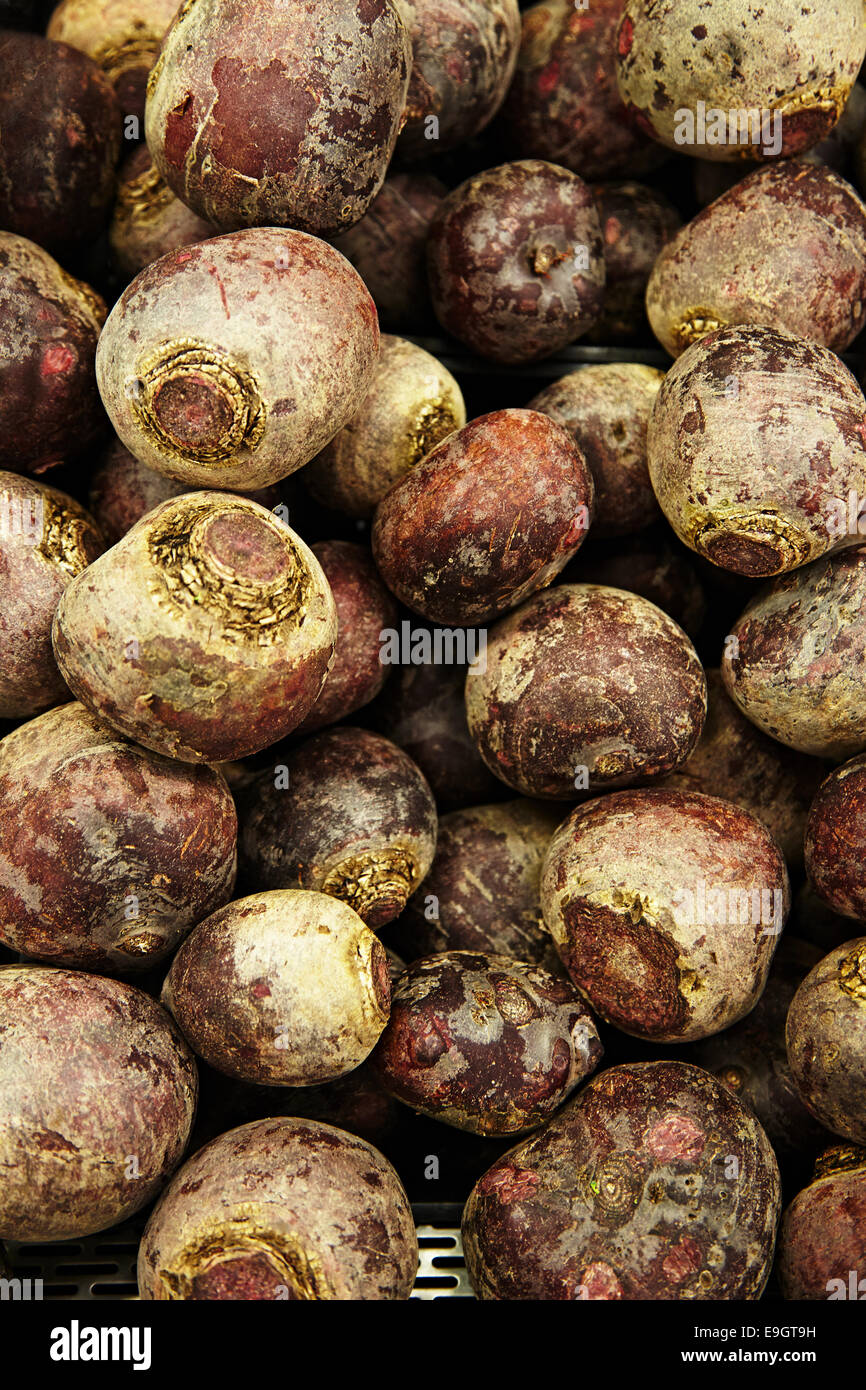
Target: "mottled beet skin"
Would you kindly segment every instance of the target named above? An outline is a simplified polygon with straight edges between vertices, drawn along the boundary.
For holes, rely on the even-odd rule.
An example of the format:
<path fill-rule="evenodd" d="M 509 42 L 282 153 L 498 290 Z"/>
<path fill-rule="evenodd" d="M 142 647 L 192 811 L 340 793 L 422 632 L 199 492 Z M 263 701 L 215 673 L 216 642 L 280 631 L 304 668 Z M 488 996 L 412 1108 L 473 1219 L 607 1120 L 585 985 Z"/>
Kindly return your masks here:
<path fill-rule="evenodd" d="M 290 226 L 321 236 L 334 235 L 359 222 L 383 183 L 403 116 L 411 63 L 411 47 L 400 6 L 388 0 L 290 0 L 259 5 L 255 0 L 186 0 L 168 32 L 147 86 L 146 140 L 159 171 L 172 190 L 200 216 L 224 229 L 252 226 Z"/>
<path fill-rule="evenodd" d="M 840 354 L 861 331 L 866 313 L 866 207 L 850 184 L 833 171 L 798 160 L 760 168 L 721 196 L 669 241 L 654 265 L 647 289 L 647 311 L 654 333 L 673 357 L 713 329 L 739 323 L 757 323 L 815 341 Z"/>
<path fill-rule="evenodd" d="M 609 1068 L 591 1081 L 549 1124 L 498 1160 L 476 1184 L 463 1214 L 463 1241 L 470 1278 L 478 1298 L 500 1300 L 757 1300 L 769 1275 L 781 1200 L 777 1161 L 761 1127 L 714 1076 L 685 1063 L 664 1061 Z"/>
<path fill-rule="evenodd" d="M 689 757 L 699 739 L 706 712 L 706 682 L 699 659 L 685 633 L 656 606 L 633 594 L 597 585 L 561 585 L 535 597 L 495 625 L 488 637 L 486 672 L 467 676 L 466 702 L 469 730 L 486 764 L 505 783 L 526 796 L 573 801 L 579 791 L 600 792 L 671 772 Z"/>
<path fill-rule="evenodd" d="M 665 527 L 665 532 L 642 532 L 597 545 L 591 543 L 584 547 L 562 575 L 565 582 L 590 583 L 628 591 L 645 598 L 670 616 L 693 641 L 701 630 L 708 610 L 708 598 L 697 572 Z"/>
<path fill-rule="evenodd" d="M 701 1039 L 732 1025 L 752 1009 L 763 991 L 770 963 L 790 907 L 790 886 L 783 856 L 768 829 L 749 813 L 717 797 L 664 789 L 642 789 L 615 793 L 576 808 L 557 830 L 546 852 L 540 881 L 543 917 L 570 977 L 598 1013 L 626 1033 L 649 1040 L 673 1042 Z"/>
<path fill-rule="evenodd" d="M 594 0 L 579 10 L 572 0 L 546 0 L 529 8 L 522 16 L 522 35 L 517 68 L 502 111 L 502 126 L 510 147 L 518 157 L 545 159 L 569 169 L 587 179 L 606 179 L 647 172 L 662 162 L 666 153 L 631 121 L 617 89 L 615 33 L 622 10 L 622 0 Z"/>
<path fill-rule="evenodd" d="M 407 1300 L 418 1268 L 418 1246 L 411 1209 L 396 1172 L 379 1152 L 363 1140 L 326 1124 L 296 1118 L 269 1118 L 232 1130 L 209 1143 L 184 1165 L 153 1212 L 143 1236 L 138 1263 L 139 1296 L 144 1300 Z"/>
<path fill-rule="evenodd" d="M 181 202 L 163 181 L 152 161 L 149 150 L 142 143 L 123 163 L 118 175 L 116 198 L 109 234 L 114 265 L 128 278 L 132 278 L 154 261 L 180 247 L 216 236 L 216 229 Z"/>
<path fill-rule="evenodd" d="M 541 160 L 526 160 L 500 166 L 470 178 L 444 200 L 431 225 L 428 243 L 428 269 L 434 309 L 442 326 L 479 355 L 501 364 L 524 364 L 547 357 L 579 338 L 599 319 L 603 309 L 605 269 L 600 222 L 590 188 L 576 174 Z"/>
<path fill-rule="evenodd" d="M 9 966 L 0 971 L 0 1122 L 0 1237 L 24 1242 L 74 1240 L 118 1224 L 150 1202 L 179 1161 L 188 1142 L 196 1106 L 198 1086 L 195 1060 L 169 1016 L 152 998 L 133 987 L 92 974 L 30 966 Z"/>
<path fill-rule="evenodd" d="M 508 409 L 481 416 L 444 440 L 391 489 L 377 508 L 372 533 L 373 556 L 386 584 L 404 604 L 436 623 L 467 625 L 493 618 L 550 583 L 584 541 L 594 512 L 594 484 L 584 456 L 566 429 L 537 411 Z"/>
<path fill-rule="evenodd" d="M 111 86 L 95 63 L 75 48 L 31 34 L 0 31 L 0 67 L 5 74 L 0 97 L 0 128 L 4 134 L 0 151 L 0 223 L 5 231 L 25 237 L 53 251 L 83 245 L 101 232 L 108 218 L 114 191 L 114 173 L 121 145 L 121 112 Z"/>
<path fill-rule="evenodd" d="M 103 430 L 105 421 L 94 377 L 94 361 L 97 342 L 105 316 L 105 305 L 90 287 L 72 278 L 42 249 L 25 238 L 0 231 L 0 467 L 17 472 L 42 472 L 90 448 Z"/>
<path fill-rule="evenodd" d="M 679 213 L 664 195 L 639 183 L 598 184 L 593 190 L 602 228 L 606 276 L 604 310 L 600 321 L 587 336 L 587 341 L 604 345 L 629 342 L 646 336 L 647 314 L 645 301 L 647 284 L 654 265 L 663 248 L 668 245 L 683 224 Z"/>
<path fill-rule="evenodd" d="M 820 961 L 801 984 L 789 1009 L 786 1031 L 789 1065 L 802 1099 L 814 1116 L 832 1132 L 856 1144 L 866 1144 L 866 936 L 841 944 Z"/>
<path fill-rule="evenodd" d="M 141 749 L 99 724 L 80 704 L 68 704 L 20 727 L 0 742 L 0 938 L 19 952 L 46 961 L 109 973 L 145 969 L 165 958 L 195 923 L 230 899 L 235 880 L 237 821 L 233 800 L 221 775 L 211 768 L 183 766 Z"/>
<path fill-rule="evenodd" d="M 431 865 L 436 841 L 436 810 L 432 794 L 421 772 L 404 752 L 389 740 L 362 729 L 342 727 L 314 735 L 287 753 L 277 766 L 262 773 L 245 799 L 239 844 L 247 882 L 260 889 L 302 888 L 331 894 L 353 907 L 365 922 L 377 930 L 397 916 Z"/>
<path fill-rule="evenodd" d="M 158 56 L 162 39 L 178 8 L 178 0 L 61 0 L 52 13 L 47 30 L 48 37 L 71 45 L 87 54 L 103 71 L 114 89 L 122 112 L 143 119 L 148 75 Z"/>
<path fill-rule="evenodd" d="M 523 1133 L 542 1124 L 581 1081 L 597 1067 L 603 1052 L 594 1021 L 572 985 L 540 967 L 505 956 L 449 950 L 411 964 L 394 986 L 390 1019 L 372 1056 L 372 1064 L 389 1092 L 415 1110 L 462 1130 L 492 1136 Z"/>
<path fill-rule="evenodd" d="M 799 1193 L 784 1213 L 779 1235 L 777 1268 L 783 1295 L 790 1300 L 864 1299 L 863 1251 L 866 1247 L 866 1149 L 851 1146 L 830 1149 L 818 1160 L 813 1181 Z M 851 1271 L 855 1271 L 852 1291 Z"/>
<path fill-rule="evenodd" d="M 819 789 L 811 808 L 805 833 L 805 860 L 810 881 L 824 902 L 837 913 L 866 922 L 866 755 L 860 755 L 831 772 Z"/>

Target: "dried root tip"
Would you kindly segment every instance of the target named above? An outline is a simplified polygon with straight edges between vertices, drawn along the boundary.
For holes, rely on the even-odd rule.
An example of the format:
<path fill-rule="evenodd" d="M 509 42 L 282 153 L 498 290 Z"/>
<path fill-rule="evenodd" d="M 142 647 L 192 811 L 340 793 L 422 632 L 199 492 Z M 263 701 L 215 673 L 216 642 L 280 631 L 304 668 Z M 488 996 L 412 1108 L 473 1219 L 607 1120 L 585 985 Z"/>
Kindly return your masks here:
<path fill-rule="evenodd" d="M 709 310 L 701 308 L 690 311 L 689 315 L 673 326 L 672 333 L 678 348 L 681 352 L 707 335 L 727 326 L 726 322 L 718 318 Z"/>
<path fill-rule="evenodd" d="M 344 860 L 328 874 L 321 887 L 321 891 L 339 899 L 351 906 L 367 925 L 375 929 L 396 918 L 403 909 L 419 881 L 417 864 L 398 848 L 375 853 L 360 855 Z"/>
<path fill-rule="evenodd" d="M 159 40 L 154 34 L 143 33 L 133 34 L 118 42 L 113 40 L 105 43 L 92 54 L 93 59 L 105 73 L 112 85 L 116 86 L 125 75 L 138 69 L 149 71 L 157 57 L 160 46 Z"/>
<path fill-rule="evenodd" d="M 694 544 L 696 551 L 718 566 L 742 575 L 757 578 L 773 576 L 799 566 L 814 558 L 807 538 L 776 515 L 764 513 L 730 512 L 706 522 L 695 535 Z"/>
<path fill-rule="evenodd" d="M 134 385 L 132 403 L 140 425 L 153 443 L 175 461 L 178 456 L 188 461 L 215 464 L 232 462 L 240 449 L 256 450 L 265 431 L 266 411 L 255 377 L 227 354 L 221 353 L 211 344 L 186 339 L 163 344 L 157 353 L 145 362 Z"/>
<path fill-rule="evenodd" d="M 857 945 L 852 952 L 841 961 L 839 967 L 839 975 L 840 987 L 854 998 L 866 1002 L 866 941 Z"/>
<path fill-rule="evenodd" d="M 211 1235 L 198 1248 L 184 1252 L 183 1269 L 160 1269 L 159 1276 L 172 1300 L 273 1300 L 281 1296 L 293 1301 L 311 1301 L 329 1299 L 331 1292 L 323 1272 L 308 1250 L 287 1242 L 278 1244 L 265 1233 L 252 1231 L 248 1234 L 234 1230 L 222 1230 Z"/>
<path fill-rule="evenodd" d="M 85 513 L 65 507 L 57 494 L 52 495 L 46 492 L 42 499 L 43 516 L 42 535 L 36 550 L 38 554 L 72 578 L 81 573 L 92 560 L 94 525 Z"/>
<path fill-rule="evenodd" d="M 561 250 L 549 243 L 532 247 L 529 257 L 530 265 L 535 274 L 545 276 L 549 274 L 551 270 L 569 258 L 573 253 L 572 247 Z"/>
<path fill-rule="evenodd" d="M 121 957 L 125 956 L 134 958 L 138 960 L 149 957 L 156 958 L 164 956 L 171 950 L 171 940 L 160 934 L 151 930 L 141 930 L 117 939 L 114 949 Z"/>
<path fill-rule="evenodd" d="M 832 1146 L 819 1155 L 815 1161 L 813 1181 L 822 1179 L 866 1167 L 866 1147 L 851 1144 Z"/>
<path fill-rule="evenodd" d="M 175 201 L 175 196 L 165 183 L 155 165 L 151 164 L 139 175 L 133 179 L 119 179 L 116 202 L 116 212 L 127 219 L 144 220 L 155 220 L 159 213 Z"/>

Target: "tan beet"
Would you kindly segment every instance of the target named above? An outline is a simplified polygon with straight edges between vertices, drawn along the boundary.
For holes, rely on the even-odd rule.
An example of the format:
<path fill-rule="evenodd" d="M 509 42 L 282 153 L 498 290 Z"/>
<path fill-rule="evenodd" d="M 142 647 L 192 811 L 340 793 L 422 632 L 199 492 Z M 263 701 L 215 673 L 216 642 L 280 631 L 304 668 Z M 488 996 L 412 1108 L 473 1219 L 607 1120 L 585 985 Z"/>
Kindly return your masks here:
<path fill-rule="evenodd" d="M 87 573 L 86 583 L 72 581 L 55 614 L 53 635 L 55 658 L 73 694 L 104 722 L 153 751 L 188 762 L 229 762 L 268 747 L 304 720 L 319 694 L 333 656 L 337 628 L 334 600 L 318 562 L 299 537 L 258 504 L 229 494 L 198 492 L 171 499 L 146 516 Z"/>
<path fill-rule="evenodd" d="M 69 44 L 87 54 L 103 71 L 113 87 L 123 112 L 143 118 L 146 86 L 149 73 L 158 56 L 162 39 L 178 8 L 178 0 L 61 0 L 52 13 L 47 30 L 47 37 Z"/>
<path fill-rule="evenodd" d="M 784 1214 L 779 1234 L 777 1269 L 783 1293 L 788 1300 L 862 1300 L 866 1294 L 866 1277 L 862 1272 L 862 1257 L 866 1242 L 866 1149 L 838 1146 L 820 1155 L 812 1182 L 799 1192 Z"/>
<path fill-rule="evenodd" d="M 630 182 L 597 185 L 593 190 L 602 228 L 606 276 L 604 307 L 601 319 L 587 336 L 587 341 L 604 345 L 629 341 L 646 336 L 647 317 L 645 301 L 647 285 L 654 265 L 663 248 L 669 244 L 682 225 L 680 214 L 663 194 L 642 184 Z"/>
<path fill-rule="evenodd" d="M 54 661 L 50 628 L 62 592 L 104 549 L 103 537 L 93 518 L 72 498 L 55 489 L 13 473 L 0 473 L 0 718 L 26 718 L 64 700 L 69 693 Z"/>
<path fill-rule="evenodd" d="M 790 887 L 783 856 L 770 832 L 753 815 L 717 797 L 665 789 L 643 789 L 616 793 L 576 808 L 555 834 L 546 853 L 541 880 L 543 917 L 571 978 L 602 1017 L 630 1035 L 660 1041 L 688 1041 L 712 1035 L 738 1021 L 754 1007 L 764 987 L 771 960 L 790 907 Z"/>
<path fill-rule="evenodd" d="M 179 1172 L 149 1220 L 140 1249 L 138 1271 L 140 1297 L 144 1300 L 407 1300 L 417 1271 L 418 1249 L 411 1209 L 395 1170 L 371 1145 L 327 1124 L 298 1119 L 265 1119 L 225 1133 L 197 1153 Z"/>
<path fill-rule="evenodd" d="M 546 1127 L 500 1158 L 476 1184 L 463 1213 L 463 1239 L 469 1276 L 478 1298 L 506 1300 L 758 1300 L 770 1273 L 781 1196 L 777 1162 L 761 1126 L 714 1077 L 696 1067 L 674 1061 L 611 1067 L 592 1080 Z"/>
<path fill-rule="evenodd" d="M 169 1016 L 149 995 L 120 982 L 74 971 L 12 965 L 0 969 L 0 1158 L 0 1236 L 22 1242 L 74 1240 L 124 1221 L 150 1201 L 179 1162 L 188 1140 L 195 1112 L 198 1085 L 194 1059 Z"/>
<path fill-rule="evenodd" d="M 17 951 L 37 959 L 105 972 L 147 969 L 167 956 L 195 923 L 230 899 L 235 880 L 237 822 L 233 800 L 221 775 L 210 768 L 184 766 L 138 748 L 97 722 L 80 704 L 68 704 L 20 727 L 0 742 L 0 937 Z"/>
<path fill-rule="evenodd" d="M 791 1004 L 786 1025 L 788 1061 L 801 1098 L 812 1114 L 832 1132 L 856 1144 L 866 1144 L 866 936 L 841 944 L 820 961 L 801 984 Z"/>
<path fill-rule="evenodd" d="M 639 596 L 597 585 L 561 585 L 534 598 L 492 628 L 488 640 L 486 671 L 466 678 L 466 701 L 469 729 L 485 762 L 503 781 L 525 795 L 564 800 L 575 799 L 578 791 L 597 793 L 670 772 L 687 759 L 698 741 L 706 712 L 706 682 L 696 652 L 682 630 L 659 609 Z"/>
<path fill-rule="evenodd" d="M 287 0 L 263 5 L 253 0 L 197 0 L 182 7 L 163 44 L 160 58 L 150 76 L 146 113 L 147 143 L 162 177 L 179 197 L 203 218 L 223 228 L 290 226 L 327 237 L 351 226 L 363 216 L 382 184 L 395 144 L 406 99 L 412 52 L 401 6 L 389 0 Z"/>
<path fill-rule="evenodd" d="M 822 784 L 812 804 L 805 833 L 805 859 L 809 879 L 825 904 L 836 913 L 862 921 L 866 920 L 866 877 L 863 872 L 866 861 L 866 756 L 861 755 L 834 769 Z"/>
<path fill-rule="evenodd" d="M 390 1000 L 389 970 L 384 948 L 351 908 L 326 894 L 290 890 L 255 894 L 228 905 L 199 923 L 177 952 L 161 995 L 193 1049 L 218 1071 L 250 1081 L 283 1086 L 301 1086 L 332 1079 L 350 1072 L 368 1056 L 388 1020 Z"/>
<path fill-rule="evenodd" d="M 333 247 L 299 232 L 266 228 L 242 231 L 174 251 L 143 271 L 127 288 L 106 323 L 97 352 L 97 374 L 103 401 L 122 442 L 145 464 L 185 484 L 248 491 L 280 480 L 310 460 L 362 406 L 374 376 L 379 340 L 375 307 L 359 276 Z"/>
<path fill-rule="evenodd" d="M 132 278 L 153 262 L 177 248 L 216 236 L 216 229 L 181 202 L 163 181 L 152 161 L 146 146 L 142 145 L 133 152 L 122 166 L 118 176 L 116 200 L 109 233 L 114 262 L 120 271 Z"/>
<path fill-rule="evenodd" d="M 382 335 L 379 360 L 369 394 L 356 415 L 308 466 L 303 476 L 313 496 L 324 505 L 358 517 L 370 517 L 387 492 L 446 437 L 466 425 L 466 410 L 460 387 L 450 372 L 435 357 L 405 339 Z"/>
<path fill-rule="evenodd" d="M 596 490 L 596 508 L 593 524 L 593 537 L 624 535 L 642 529 L 660 518 L 660 513 L 647 468 L 646 445 L 647 425 L 652 406 L 665 375 L 656 369 L 638 364 L 615 363 L 592 366 L 567 374 L 535 396 L 528 407 L 543 413 L 570 431 L 592 472 Z"/>
<path fill-rule="evenodd" d="M 764 326 L 744 325 L 719 330 L 690 347 L 667 373 L 653 406 L 647 437 L 649 473 L 662 510 L 682 541 L 721 568 L 752 577 L 766 577 L 794 569 L 847 542 L 848 493 L 866 493 L 866 402 L 851 372 L 826 348 Z"/>

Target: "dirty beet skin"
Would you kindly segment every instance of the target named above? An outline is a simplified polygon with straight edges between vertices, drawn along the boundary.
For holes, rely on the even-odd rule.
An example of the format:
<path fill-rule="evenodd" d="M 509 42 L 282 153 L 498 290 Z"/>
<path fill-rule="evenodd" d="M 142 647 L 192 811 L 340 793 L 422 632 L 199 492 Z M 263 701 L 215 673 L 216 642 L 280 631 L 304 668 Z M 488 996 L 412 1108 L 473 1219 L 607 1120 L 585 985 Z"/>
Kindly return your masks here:
<path fill-rule="evenodd" d="M 784 1296 L 790 1300 L 863 1300 L 866 1289 L 862 1268 L 863 1251 L 866 1247 L 866 1149 L 853 1146 L 838 1146 L 822 1154 L 816 1165 L 813 1181 L 797 1195 L 784 1214 L 779 1234 L 778 1274 Z"/>
<path fill-rule="evenodd" d="M 855 1144 L 866 1144 L 866 936 L 841 944 L 816 965 L 799 987 L 789 1010 L 786 1031 L 789 1064 L 800 1095 L 809 1110 L 828 1130 Z"/>
<path fill-rule="evenodd" d="M 823 902 L 836 913 L 866 922 L 866 755 L 860 755 L 833 770 L 820 787 L 811 808 L 805 833 L 805 857 L 808 876 Z"/>

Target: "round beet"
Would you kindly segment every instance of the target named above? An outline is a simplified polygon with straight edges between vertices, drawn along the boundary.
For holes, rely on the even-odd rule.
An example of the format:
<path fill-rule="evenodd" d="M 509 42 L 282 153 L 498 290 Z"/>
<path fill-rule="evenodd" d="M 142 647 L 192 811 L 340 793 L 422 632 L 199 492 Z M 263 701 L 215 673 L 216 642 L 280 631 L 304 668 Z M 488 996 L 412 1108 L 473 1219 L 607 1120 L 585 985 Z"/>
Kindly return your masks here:
<path fill-rule="evenodd" d="M 811 808 L 805 833 L 805 857 L 808 876 L 823 901 L 835 912 L 849 918 L 866 921 L 866 753 L 833 770 L 820 787 Z"/>
<path fill-rule="evenodd" d="M 140 145 L 122 165 L 118 178 L 116 201 L 109 232 L 114 263 L 125 276 L 133 277 L 159 258 L 181 247 L 216 236 L 215 227 L 199 217 L 176 197 L 161 178 L 145 145 Z"/>
<path fill-rule="evenodd" d="M 0 90 L 0 227 L 53 250 L 84 246 L 101 231 L 107 221 L 114 192 L 114 172 L 120 153 L 121 113 L 111 85 L 97 65 L 77 49 L 33 34 L 0 31 L 0 63 L 5 79 Z"/>
<path fill-rule="evenodd" d="M 315 557 L 298 536 L 257 503 L 229 494 L 196 492 L 168 500 L 148 515 L 64 592 L 54 618 L 54 655 L 71 692 L 102 721 L 152 750 L 187 762 L 226 762 L 262 750 L 288 733 L 306 717 L 318 697 L 334 654 L 337 615 L 331 591 Z"/>
<path fill-rule="evenodd" d="M 609 1068 L 596 1078 L 542 1130 L 499 1159 L 476 1184 L 463 1214 L 463 1243 L 472 1286 L 481 1300 L 757 1300 L 770 1274 L 780 1203 L 780 1183 L 776 1158 L 760 1125 L 716 1078 L 696 1067 L 673 1060 Z"/>
<path fill-rule="evenodd" d="M 105 316 L 105 304 L 88 286 L 70 277 L 45 251 L 24 238 L 0 231 L 0 467 L 17 472 L 41 472 L 87 450 L 101 434 L 104 418 L 93 373 L 96 345 Z"/>
<path fill-rule="evenodd" d="M 603 1052 L 594 1021 L 570 983 L 540 967 L 505 956 L 449 950 L 411 964 L 395 985 L 390 1018 L 371 1061 L 389 1092 L 415 1110 L 457 1128 L 488 1136 L 519 1134 L 542 1125 L 569 1094 L 598 1064 Z"/>
<path fill-rule="evenodd" d="M 434 309 L 442 326 L 479 355 L 501 364 L 521 364 L 548 357 L 580 337 L 598 320 L 603 310 L 605 270 L 600 221 L 591 190 L 576 174 L 543 161 L 529 160 L 502 165 L 470 178 L 444 200 L 431 225 L 428 243 L 428 266 Z"/>
<path fill-rule="evenodd" d="M 587 341 L 604 345 L 629 342 L 647 337 L 646 288 L 656 259 L 683 224 L 678 212 L 664 195 L 639 183 L 626 182 L 596 186 L 593 191 L 602 229 L 606 275 L 604 310 L 600 320 L 587 336 Z"/>
<path fill-rule="evenodd" d="M 0 973 L 0 1237 L 24 1242 L 76 1240 L 124 1221 L 150 1201 L 179 1162 L 188 1141 L 195 1112 L 198 1086 L 195 1061 L 168 1014 L 148 995 L 125 984 L 88 973 L 31 966 L 7 966 Z"/>
<path fill-rule="evenodd" d="M 384 948 L 353 910 L 335 898 L 318 892 L 279 891 L 251 895 L 220 909 L 197 926 L 176 953 L 161 995 L 194 1051 L 218 1071 L 249 1081 L 279 1086 L 300 1086 L 332 1079 L 354 1070 L 369 1054 L 387 1024 L 390 1001 L 389 967 Z"/>
<path fill-rule="evenodd" d="M 812 970 L 800 986 L 789 1009 L 786 1030 L 789 1065 L 802 1100 L 817 1119 L 834 1133 L 857 1144 L 866 1144 L 866 937 L 848 941 L 827 954 Z"/>
<path fill-rule="evenodd" d="M 180 8 L 149 79 L 146 118 L 147 143 L 159 172 L 175 193 L 201 217 L 222 228 L 291 226 L 323 237 L 352 226 L 363 216 L 382 184 L 401 123 L 409 80 L 411 48 L 400 5 L 388 0 L 289 0 L 262 5 L 255 0 L 197 0 Z"/>
<path fill-rule="evenodd" d="M 146 88 L 149 73 L 157 58 L 163 37 L 178 8 L 178 0 L 61 0 L 52 13 L 47 30 L 48 37 L 66 43 L 85 53 L 99 66 L 113 87 L 122 111 L 142 119 L 144 115 Z"/>
<path fill-rule="evenodd" d="M 546 853 L 540 882 L 544 919 L 569 975 L 600 1015 L 628 1034 L 650 1040 L 676 1042 L 705 1038 L 735 1023 L 753 1008 L 764 988 L 772 957 L 790 908 L 790 887 L 783 856 L 770 832 L 753 815 L 717 797 L 666 789 L 623 791 L 577 807 L 555 833 Z"/>
<path fill-rule="evenodd" d="M 4 847 L 0 865 L 0 938 L 17 951 L 39 959 L 99 971 L 147 969 L 165 958 L 197 921 L 229 900 L 235 882 L 237 823 L 233 800 L 222 776 L 211 768 L 183 766 L 136 747 L 97 722 L 80 704 L 68 704 L 19 727 L 0 742 L 0 835 Z"/>
<path fill-rule="evenodd" d="M 592 538 L 622 535 L 637 531 L 660 519 L 659 507 L 649 477 L 646 452 L 647 425 L 652 406 L 665 375 L 660 370 L 637 364 L 613 363 L 586 367 L 566 375 L 540 392 L 530 403 L 530 408 L 544 413 L 570 432 L 594 476 L 596 499 Z"/>
<path fill-rule="evenodd" d="M 596 585 L 561 585 L 534 598 L 499 623 L 489 633 L 485 672 L 472 673 L 465 686 L 469 729 L 485 762 L 501 780 L 525 795 L 564 800 L 574 799 L 578 791 L 600 792 L 672 771 L 689 757 L 700 736 L 706 710 L 706 682 L 698 657 L 685 633 L 655 605 L 633 594 Z"/>
<path fill-rule="evenodd" d="M 54 660 L 51 642 L 52 620 L 61 595 L 70 582 L 103 552 L 104 542 L 95 521 L 76 501 L 55 489 L 13 473 L 0 473 L 0 718 L 27 718 L 62 700 L 69 694 Z"/>
<path fill-rule="evenodd" d="M 642 531 L 601 545 L 589 544 L 582 549 L 563 576 L 570 582 L 589 583 L 628 591 L 646 599 L 667 613 L 693 641 L 701 629 L 708 612 L 708 598 L 697 572 L 680 547 L 675 547 L 668 533 Z"/>
<path fill-rule="evenodd" d="M 369 394 L 356 415 L 308 466 L 303 477 L 313 496 L 324 505 L 363 519 L 371 516 L 390 488 L 406 476 L 436 445 L 466 424 L 466 409 L 460 388 L 454 377 L 435 357 L 409 341 L 383 334 L 379 359 Z"/>
<path fill-rule="evenodd" d="M 594 484 L 583 455 L 567 430 L 537 411 L 506 409 L 479 417 L 437 446 L 389 492 L 377 508 L 372 535 L 374 559 L 388 586 L 404 604 L 436 623 L 465 625 L 493 618 L 551 582 L 583 542 L 594 511 Z"/>
<path fill-rule="evenodd" d="M 783 1293 L 788 1300 L 862 1300 L 866 1294 L 866 1278 L 862 1273 L 863 1252 L 866 1247 L 866 1149 L 840 1146 L 829 1150 L 817 1161 L 813 1181 L 799 1193 L 784 1214 L 779 1234 L 778 1274 Z"/>
<path fill-rule="evenodd" d="M 342 727 L 315 735 L 287 753 L 284 762 L 260 775 L 244 806 L 240 842 L 243 866 L 248 882 L 257 889 L 303 888 L 331 895 L 350 905 L 366 923 L 377 929 L 397 917 L 431 865 L 436 842 L 436 809 L 429 786 L 411 759 L 391 741 L 361 729 Z"/>
<path fill-rule="evenodd" d="M 145 269 L 124 292 L 104 327 L 97 355 L 97 377 L 104 404 L 123 443 L 143 463 L 185 484 L 247 491 L 279 481 L 309 461 L 362 406 L 373 381 L 380 341 L 375 307 L 359 276 L 339 253 L 320 240 L 298 232 L 267 228 L 241 231 L 177 250 Z"/>

